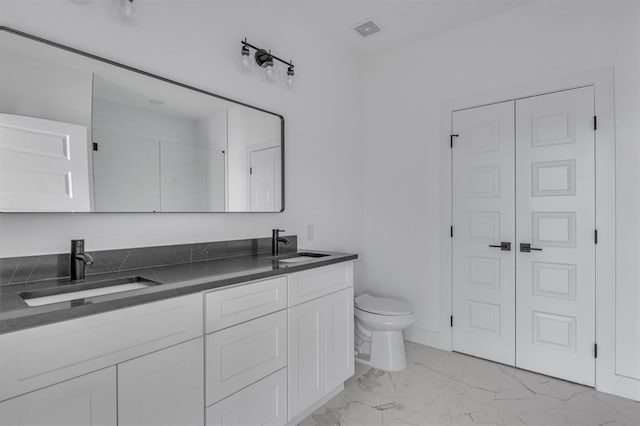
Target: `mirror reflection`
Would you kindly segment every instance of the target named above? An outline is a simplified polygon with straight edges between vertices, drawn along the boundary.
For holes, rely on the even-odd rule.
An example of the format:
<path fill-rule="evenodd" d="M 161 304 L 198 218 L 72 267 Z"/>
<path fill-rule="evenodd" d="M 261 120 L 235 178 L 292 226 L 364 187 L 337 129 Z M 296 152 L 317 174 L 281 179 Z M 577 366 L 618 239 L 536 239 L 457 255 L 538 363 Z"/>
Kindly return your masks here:
<path fill-rule="evenodd" d="M 277 212 L 282 210 L 283 121 L 281 116 L 93 59 L 4 31 L 0 31 L 0 211 L 174 212 Z"/>

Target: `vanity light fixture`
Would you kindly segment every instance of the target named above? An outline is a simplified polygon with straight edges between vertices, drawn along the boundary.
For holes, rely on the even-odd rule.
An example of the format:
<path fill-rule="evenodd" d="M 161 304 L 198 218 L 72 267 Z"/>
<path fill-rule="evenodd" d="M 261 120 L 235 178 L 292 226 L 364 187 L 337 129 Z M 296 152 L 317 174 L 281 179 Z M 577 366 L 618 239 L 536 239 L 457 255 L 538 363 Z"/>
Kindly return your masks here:
<path fill-rule="evenodd" d="M 275 80 L 276 74 L 275 61 L 282 63 L 287 67 L 286 76 L 286 85 L 291 89 L 295 84 L 295 76 L 294 65 L 292 61 L 286 61 L 272 54 L 271 50 L 260 48 L 249 43 L 246 38 L 240 43 L 242 44 L 241 55 L 241 65 L 243 69 L 248 70 L 250 66 L 250 59 L 251 49 L 255 50 L 254 58 L 257 65 L 264 69 L 267 80 Z"/>

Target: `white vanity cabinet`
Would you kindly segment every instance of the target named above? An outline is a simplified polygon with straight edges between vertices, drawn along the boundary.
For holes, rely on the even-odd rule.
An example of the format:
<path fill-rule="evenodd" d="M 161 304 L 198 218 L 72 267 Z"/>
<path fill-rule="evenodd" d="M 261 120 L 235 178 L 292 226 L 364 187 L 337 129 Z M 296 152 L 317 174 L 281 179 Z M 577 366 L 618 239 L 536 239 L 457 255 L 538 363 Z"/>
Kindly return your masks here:
<path fill-rule="evenodd" d="M 288 375 L 288 421 L 298 420 L 301 415 L 306 413 L 342 387 L 344 381 L 354 373 L 353 288 L 352 262 L 302 272 L 290 275 L 289 302 L 295 303 L 301 300 L 308 300 L 308 295 L 315 294 L 317 298 L 289 307 Z"/>
<path fill-rule="evenodd" d="M 118 413 L 118 426 L 195 426 L 204 424 L 203 349 L 203 338 L 201 337 L 117 365 Z"/>
<path fill-rule="evenodd" d="M 195 425 L 263 425 L 274 426 L 293 424 L 342 389 L 343 383 L 354 372 L 353 331 L 353 262 L 344 262 L 289 274 L 111 311 L 0 335 L 0 426 L 49 425 L 188 426 Z"/>
<path fill-rule="evenodd" d="M 58 425 L 63 426 L 113 426 L 117 425 L 116 411 L 116 367 L 110 367 L 41 389 L 0 403 L 0 424 L 4 426 Z"/>

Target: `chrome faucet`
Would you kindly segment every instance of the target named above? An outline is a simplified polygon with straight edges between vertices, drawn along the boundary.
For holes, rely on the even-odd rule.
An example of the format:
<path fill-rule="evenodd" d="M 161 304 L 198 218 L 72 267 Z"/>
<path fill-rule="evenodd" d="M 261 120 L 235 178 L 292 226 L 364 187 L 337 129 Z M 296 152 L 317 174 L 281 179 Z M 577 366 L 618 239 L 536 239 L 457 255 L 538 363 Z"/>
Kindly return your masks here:
<path fill-rule="evenodd" d="M 279 236 L 280 232 L 286 232 L 283 230 L 277 229 L 273 229 L 272 232 L 272 256 L 278 256 L 280 253 L 280 243 L 287 245 L 290 243 L 288 239 Z"/>
<path fill-rule="evenodd" d="M 86 267 L 91 265 L 94 263 L 94 259 L 88 254 L 84 252 L 84 240 L 80 239 L 81 240 L 71 240 L 70 270 L 70 280 L 73 281 L 83 280 L 85 276 Z"/>

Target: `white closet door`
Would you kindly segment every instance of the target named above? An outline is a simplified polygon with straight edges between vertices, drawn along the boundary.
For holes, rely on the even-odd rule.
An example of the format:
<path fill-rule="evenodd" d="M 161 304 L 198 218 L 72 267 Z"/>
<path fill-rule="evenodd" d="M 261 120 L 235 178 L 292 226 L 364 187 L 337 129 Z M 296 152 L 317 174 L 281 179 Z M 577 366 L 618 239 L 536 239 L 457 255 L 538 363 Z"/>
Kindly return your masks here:
<path fill-rule="evenodd" d="M 453 142 L 453 208 L 454 214 L 453 267 L 453 350 L 511 365 L 515 363 L 515 264 L 513 246 L 515 239 L 514 172 L 514 101 L 502 103 L 455 112 L 453 116 L 453 133 L 458 135 Z M 499 247 L 502 242 L 512 244 L 511 250 L 504 250 Z"/>
<path fill-rule="evenodd" d="M 519 100 L 516 102 L 517 242 L 517 366 L 526 369 L 588 385 L 594 385 L 595 361 L 593 352 L 595 339 L 595 171 L 593 118 L 594 114 L 594 94 L 592 86 Z M 532 252 L 520 251 L 520 243 L 531 244 Z"/>

